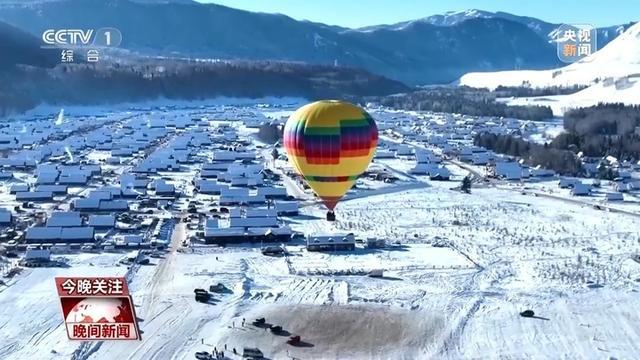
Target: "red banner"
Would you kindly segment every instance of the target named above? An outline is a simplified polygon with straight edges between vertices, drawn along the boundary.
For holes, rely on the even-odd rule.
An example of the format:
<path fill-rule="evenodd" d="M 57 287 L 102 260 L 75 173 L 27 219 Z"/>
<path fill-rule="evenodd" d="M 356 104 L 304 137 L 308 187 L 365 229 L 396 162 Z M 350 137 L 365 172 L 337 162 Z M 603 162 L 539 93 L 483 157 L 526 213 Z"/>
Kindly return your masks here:
<path fill-rule="evenodd" d="M 125 295 L 129 295 L 128 287 L 124 278 L 122 277 L 55 277 L 57 291 L 59 296 L 104 296 Z"/>
<path fill-rule="evenodd" d="M 141 338 L 135 314 L 135 310 L 132 299 L 129 293 L 126 281 L 123 277 L 56 277 L 55 281 L 61 304 L 62 311 L 69 339 L 74 340 L 137 340 Z"/>

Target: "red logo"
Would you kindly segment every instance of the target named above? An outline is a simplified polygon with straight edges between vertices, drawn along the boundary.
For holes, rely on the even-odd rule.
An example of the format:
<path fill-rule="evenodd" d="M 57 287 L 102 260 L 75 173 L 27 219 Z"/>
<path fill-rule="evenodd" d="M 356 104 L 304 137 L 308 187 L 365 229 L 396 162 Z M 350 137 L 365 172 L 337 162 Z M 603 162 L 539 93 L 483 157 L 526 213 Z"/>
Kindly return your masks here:
<path fill-rule="evenodd" d="M 139 340 L 140 336 L 133 303 L 125 279 L 121 277 L 56 277 L 55 280 L 69 339 L 74 340 Z"/>

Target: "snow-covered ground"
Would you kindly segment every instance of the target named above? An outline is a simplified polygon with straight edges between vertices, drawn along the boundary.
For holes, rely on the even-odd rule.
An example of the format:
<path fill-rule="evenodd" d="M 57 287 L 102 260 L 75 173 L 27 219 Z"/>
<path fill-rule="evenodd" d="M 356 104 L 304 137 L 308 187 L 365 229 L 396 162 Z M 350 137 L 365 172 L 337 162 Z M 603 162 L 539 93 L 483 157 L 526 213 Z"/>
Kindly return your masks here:
<path fill-rule="evenodd" d="M 243 245 L 226 248 L 195 246 L 190 253 L 175 253 L 155 266 L 141 267 L 131 284 L 143 335 L 141 343 L 96 343 L 87 349 L 97 349 L 89 359 L 137 358 L 191 358 L 194 351 L 227 348 L 258 346 L 271 358 L 286 358 L 287 354 L 301 358 L 409 359 L 435 356 L 440 358 L 543 357 L 632 357 L 640 351 L 636 292 L 640 266 L 629 257 L 640 248 L 636 219 L 543 198 L 518 196 L 501 189 L 478 189 L 467 195 L 437 187 L 397 192 L 392 196 L 372 196 L 345 201 L 338 208 L 338 221 L 330 224 L 323 219 L 321 208 L 305 208 L 304 215 L 290 219 L 294 227 L 314 231 L 353 231 L 359 236 L 376 236 L 405 244 L 384 249 L 331 254 L 311 253 L 294 243 L 288 246 L 291 256 L 276 258 L 262 256 L 256 246 Z M 248 324 L 259 316 L 293 334 L 300 334 L 310 346 L 297 348 L 284 345 L 284 338 Z M 192 289 L 222 282 L 233 290 L 232 294 L 218 296 L 212 305 L 194 302 Z M 359 275 L 339 275 L 346 270 L 369 270 L 375 268 L 385 269 L 385 278 L 377 279 Z M 522 319 L 517 312 L 531 308 L 543 319 Z M 430 245 L 442 241 L 450 245 L 443 248 Z"/>
<path fill-rule="evenodd" d="M 492 72 L 474 72 L 463 75 L 459 81 L 460 85 L 465 85 L 475 87 L 484 87 L 493 89 L 501 85 L 506 86 L 521 86 L 526 81 L 533 87 L 587 85 L 591 84 L 595 79 L 618 78 L 640 73 L 640 22 L 631 27 L 603 48 L 582 60 L 559 69 L 543 70 L 538 71 L 530 70 L 523 70 Z"/>
<path fill-rule="evenodd" d="M 621 84 L 616 85 L 615 83 L 606 84 L 603 82 L 596 84 L 573 94 L 536 97 L 528 97 L 501 100 L 510 105 L 529 105 L 550 106 L 555 116 L 561 116 L 569 109 L 592 106 L 601 103 L 611 103 L 640 104 L 640 76 L 625 81 Z"/>
<path fill-rule="evenodd" d="M 437 182 L 409 174 L 415 159 L 377 159 L 369 170 L 384 169 L 398 178 L 393 184 L 365 179 L 338 204 L 335 223 L 325 221 L 325 209 L 313 201 L 301 201 L 301 214 L 283 219 L 293 230 L 308 234 L 353 232 L 358 239 L 377 238 L 388 242 L 385 248 L 366 248 L 360 243 L 354 251 L 328 253 L 308 252 L 300 239 L 286 243 L 287 257 L 262 256 L 259 243 L 221 247 L 196 243 L 184 249 L 180 244 L 195 233 L 178 221 L 172 232 L 172 246 L 163 258 L 152 258 L 150 265 L 133 267 L 128 274 L 143 340 L 135 342 L 70 342 L 66 336 L 52 277 L 63 275 L 117 275 L 127 273 L 127 267 L 116 265 L 123 253 L 68 253 L 55 256 L 66 259 L 67 268 L 26 268 L 0 288 L 0 359 L 192 359 L 196 351 L 224 350 L 228 359 L 240 359 L 232 350 L 258 346 L 269 359 L 320 359 L 615 358 L 635 358 L 640 351 L 639 297 L 640 265 L 633 258 L 640 251 L 639 204 L 626 201 L 622 209 L 632 214 L 594 209 L 591 199 L 576 200 L 563 190 L 554 190 L 553 196 L 531 196 L 558 187 L 551 181 L 522 184 L 503 182 L 474 186 L 470 195 L 453 190 L 468 171 L 454 161 L 444 161 L 455 181 Z M 201 200 L 208 207 L 213 196 L 194 195 L 191 180 L 197 177 L 197 166 L 188 165 L 182 173 L 158 173 L 184 193 L 189 200 Z M 221 283 L 232 291 L 216 295 L 208 305 L 194 301 L 193 290 Z M 286 330 L 279 336 L 250 323 L 258 316 Z M 312 197 L 284 178 L 289 193 L 307 199 Z M 234 117 L 257 108 L 215 109 Z M 302 336 L 303 345 L 296 347 L 285 344 L 289 334 Z M 522 318 L 517 313 L 526 309 L 535 310 L 537 318 Z M 376 269 L 384 270 L 384 276 L 376 279 L 365 274 Z M 262 109 L 278 118 L 290 110 Z M 93 159 L 104 158 L 105 154 L 93 150 L 84 156 Z M 238 134 L 249 139 L 252 131 L 240 128 Z M 275 169 L 281 172 L 286 163 L 276 160 Z M 171 217 L 170 210 L 153 216 Z M 481 172 L 481 167 L 466 167 Z"/>
<path fill-rule="evenodd" d="M 67 359 L 71 358 L 81 343 L 68 341 L 66 332 L 62 319 L 60 303 L 58 299 L 54 281 L 55 276 L 123 276 L 128 272 L 126 267 L 117 265 L 118 261 L 124 254 L 105 253 L 103 254 L 70 254 L 57 256 L 53 259 L 64 261 L 68 267 L 48 268 L 26 268 L 18 275 L 8 282 L 8 287 L 0 286 L 0 359 Z"/>

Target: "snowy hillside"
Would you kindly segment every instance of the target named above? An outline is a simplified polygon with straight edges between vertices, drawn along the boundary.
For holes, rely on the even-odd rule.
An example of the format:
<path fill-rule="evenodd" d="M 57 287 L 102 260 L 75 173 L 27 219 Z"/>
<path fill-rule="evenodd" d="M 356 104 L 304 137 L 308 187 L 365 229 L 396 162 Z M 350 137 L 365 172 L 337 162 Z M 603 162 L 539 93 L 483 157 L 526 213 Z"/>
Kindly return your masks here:
<path fill-rule="evenodd" d="M 640 74 L 640 23 L 637 23 L 628 29 L 628 30 L 599 51 L 580 61 L 562 68 L 554 70 L 530 71 L 475 72 L 466 74 L 459 79 L 459 84 L 475 87 L 484 87 L 492 89 L 498 86 L 518 86 L 528 82 L 532 87 L 569 86 L 577 84 L 587 85 L 591 84 L 597 79 L 603 80 L 607 78 L 619 79 L 631 75 Z M 596 92 L 598 90 L 592 90 L 588 93 Z"/>
<path fill-rule="evenodd" d="M 397 23 L 388 25 L 378 25 L 363 27 L 355 31 L 373 31 L 382 29 L 395 31 L 404 30 L 412 24 L 423 23 L 439 26 L 453 26 L 470 19 L 481 18 L 491 18 L 496 17 L 496 14 L 491 12 L 474 9 L 470 9 L 463 11 L 448 11 L 443 14 L 439 14 L 426 17 Z"/>
<path fill-rule="evenodd" d="M 573 108 L 594 106 L 599 103 L 611 103 L 640 104 L 640 76 L 628 76 L 615 81 L 608 81 L 593 85 L 579 92 L 569 95 L 550 96 L 544 97 L 518 98 L 507 100 L 508 105 L 533 105 L 550 106 L 555 116 L 560 116 L 567 110 Z"/>

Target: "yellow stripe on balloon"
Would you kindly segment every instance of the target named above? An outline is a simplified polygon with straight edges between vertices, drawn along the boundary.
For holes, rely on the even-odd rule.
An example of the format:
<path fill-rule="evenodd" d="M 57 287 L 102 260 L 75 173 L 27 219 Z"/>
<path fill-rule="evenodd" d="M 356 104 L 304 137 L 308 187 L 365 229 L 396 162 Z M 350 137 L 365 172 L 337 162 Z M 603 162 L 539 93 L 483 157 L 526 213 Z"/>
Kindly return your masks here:
<path fill-rule="evenodd" d="M 309 176 L 348 176 L 360 174 L 367 168 L 375 152 L 375 148 L 372 148 L 366 156 L 346 158 L 340 158 L 339 163 L 329 166 L 321 164 L 309 164 L 305 157 L 293 156 L 290 157 L 296 170 L 300 173 Z"/>
<path fill-rule="evenodd" d="M 321 194 L 321 196 L 330 197 L 342 197 L 345 193 L 350 190 L 355 182 L 354 180 L 347 180 L 349 181 L 337 182 L 327 182 L 307 181 L 310 187 L 314 190 L 316 194 Z"/>
<path fill-rule="evenodd" d="M 351 119 L 360 119 L 364 118 L 363 112 L 360 108 L 345 102 L 334 100 L 327 100 L 305 105 L 291 115 L 291 119 L 303 120 L 307 120 L 307 126 L 314 127 L 340 127 L 340 120 Z M 340 104 L 342 106 L 336 106 L 336 103 Z M 322 116 L 317 116 L 318 114 L 322 114 Z"/>

